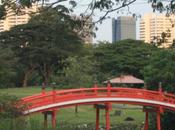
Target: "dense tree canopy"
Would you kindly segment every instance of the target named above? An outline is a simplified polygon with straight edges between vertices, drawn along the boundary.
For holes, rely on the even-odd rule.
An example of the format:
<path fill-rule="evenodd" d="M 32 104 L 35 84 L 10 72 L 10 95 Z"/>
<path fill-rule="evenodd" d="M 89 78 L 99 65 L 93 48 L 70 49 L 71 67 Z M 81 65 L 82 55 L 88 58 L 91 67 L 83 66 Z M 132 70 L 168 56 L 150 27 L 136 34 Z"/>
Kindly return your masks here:
<path fill-rule="evenodd" d="M 148 83 L 150 87 L 148 88 L 153 89 L 158 89 L 158 83 L 161 82 L 162 82 L 163 88 L 165 91 L 174 92 L 175 92 L 175 86 L 174 82 L 175 76 L 175 51 L 171 50 L 161 50 L 156 53 L 151 57 L 150 64 L 146 66 L 142 72 L 143 72 L 145 80 Z"/>
<path fill-rule="evenodd" d="M 166 91 L 175 93 L 174 85 L 175 75 L 175 59 L 174 42 L 171 49 L 159 49 L 154 46 L 148 45 L 141 41 L 129 40 L 120 41 L 112 44 L 108 43 L 101 43 L 88 49 L 92 49 L 88 56 L 81 53 L 82 57 L 78 56 L 80 50 L 82 50 L 81 40 L 75 32 L 85 24 L 81 22 L 77 21 L 70 17 L 75 7 L 78 7 L 79 2 L 75 0 L 56 0 L 46 7 L 40 8 L 40 15 L 34 15 L 28 24 L 16 26 L 9 31 L 3 32 L 0 35 L 0 87 L 10 86 L 15 84 L 18 85 L 27 86 L 28 80 L 32 78 L 40 77 L 43 82 L 48 83 L 61 73 L 68 85 L 75 85 L 80 86 L 86 82 L 91 83 L 95 80 L 102 82 L 108 78 L 122 74 L 130 74 L 144 79 L 148 84 L 148 89 L 157 89 L 158 83 L 163 82 L 163 89 Z M 100 18 L 98 20 L 87 24 L 93 24 L 103 21 L 112 11 L 117 11 L 136 2 L 138 0 L 90 0 L 84 12 L 80 12 L 80 17 L 87 19 L 94 15 L 96 11 L 99 11 Z M 32 6 L 32 3 L 40 2 L 45 7 L 46 0 L 1 0 L 0 11 L 0 20 L 6 17 L 7 10 L 13 10 L 19 15 L 24 7 L 28 8 Z M 0 113 L 0 118 L 8 117 L 16 117 L 21 114 L 20 109 L 14 109 L 18 101 L 15 97 L 9 97 L 2 95 L 4 96 L 0 96 L 0 110 L 6 110 Z M 167 0 L 148 0 L 152 5 L 153 11 L 166 12 L 167 16 L 175 13 L 175 1 L 173 0 L 165 1 Z M 174 129 L 173 122 L 174 124 L 174 114 L 166 113 L 163 119 L 165 123 L 162 123 L 163 129 L 168 130 Z M 162 41 L 166 40 L 166 32 L 159 41 Z M 64 2 L 68 2 L 70 6 L 65 6 Z M 55 10 L 50 10 L 50 8 L 54 8 Z"/>
<path fill-rule="evenodd" d="M 67 23 L 61 22 L 61 18 L 59 17 L 53 19 L 47 20 L 45 20 L 46 18 L 42 20 L 37 23 L 36 21 L 38 17 L 42 17 L 43 14 L 36 16 L 27 24 L 25 25 L 20 25 L 13 28 L 9 31 L 8 31 L 1 33 L 0 38 L 0 46 L 3 46 L 7 48 L 10 48 L 18 59 L 18 63 L 16 66 L 17 70 L 19 70 L 18 72 L 22 79 L 22 86 L 27 86 L 27 81 L 32 72 L 37 70 L 42 77 L 44 82 L 48 83 L 50 79 L 50 77 L 55 71 L 59 71 L 59 69 L 63 69 L 64 65 L 62 61 L 69 56 L 73 55 L 78 53 L 82 45 L 81 44 L 81 40 L 78 35 L 74 32 L 73 28 L 67 25 Z M 48 16 L 49 18 L 49 15 L 44 15 L 43 18 Z M 54 15 L 55 17 L 58 15 Z"/>
<path fill-rule="evenodd" d="M 17 97 L 8 95 L 0 95 L 0 119 L 13 118 L 15 118 L 21 116 L 23 111 L 25 108 L 25 106 L 19 106 L 20 102 L 20 101 Z"/>
<path fill-rule="evenodd" d="M 100 10 L 100 16 L 99 20 L 95 21 L 95 23 L 99 22 L 103 20 L 107 17 L 109 13 L 116 11 L 118 11 L 126 7 L 129 7 L 129 5 L 134 4 L 134 3 L 139 0 L 118 0 L 114 1 L 110 0 L 97 0 L 99 1 L 94 0 L 90 0 L 86 7 L 86 9 L 81 12 L 81 16 L 89 16 L 86 18 L 88 18 L 94 15 L 97 10 Z M 2 4 L 0 7 L 0 18 L 3 18 L 6 14 L 6 10 L 8 9 L 12 9 L 19 13 L 21 8 L 33 6 L 32 5 L 32 4 L 38 2 L 42 5 L 44 6 L 47 1 L 48 0 L 18 0 L 17 2 L 12 0 L 2 0 Z M 51 1 L 48 7 L 49 8 L 53 7 L 57 7 L 60 12 L 70 13 L 73 12 L 74 8 L 80 6 L 78 1 L 76 0 L 57 0 L 55 1 Z M 175 11 L 175 4 L 174 0 L 168 0 L 170 1 L 165 0 L 159 1 L 161 0 L 146 0 L 152 5 L 153 11 L 159 10 L 158 11 L 162 12 L 166 12 L 167 14 L 174 13 Z M 63 4 L 65 3 L 70 3 L 68 4 Z"/>
<path fill-rule="evenodd" d="M 99 72 L 103 73 L 107 76 L 114 76 L 122 74 L 131 74 L 138 77 L 143 78 L 143 76 L 141 73 L 141 69 L 142 71 L 144 67 L 149 64 L 149 61 L 154 52 L 157 51 L 157 48 L 148 44 L 145 44 L 145 43 L 141 41 L 129 40 L 125 40 L 110 44 L 111 43 L 103 44 L 99 44 L 95 51 L 94 52 L 94 57 L 97 61 L 99 64 Z"/>
<path fill-rule="evenodd" d="M 17 60 L 10 48 L 5 48 L 1 46 L 0 47 L 0 87 L 2 87 L 15 86 L 15 85 L 12 81 L 16 80 L 15 79 L 14 77 L 16 76 L 15 66 L 17 62 Z"/>
<path fill-rule="evenodd" d="M 89 58 L 91 57 L 85 56 L 83 57 L 69 57 L 67 60 L 68 65 L 64 70 L 64 76 L 62 82 L 63 84 L 68 86 L 71 87 L 88 87 L 92 87 L 93 84 L 95 80 L 96 75 L 95 70 L 95 62 L 92 61 L 94 60 Z"/>

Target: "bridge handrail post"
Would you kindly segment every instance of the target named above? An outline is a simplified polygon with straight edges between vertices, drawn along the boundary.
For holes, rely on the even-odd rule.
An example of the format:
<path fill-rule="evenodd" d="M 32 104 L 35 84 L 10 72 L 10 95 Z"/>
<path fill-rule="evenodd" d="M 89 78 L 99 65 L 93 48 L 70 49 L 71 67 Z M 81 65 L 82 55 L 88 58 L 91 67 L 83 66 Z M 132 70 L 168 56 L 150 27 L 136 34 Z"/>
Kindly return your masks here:
<path fill-rule="evenodd" d="M 144 110 L 143 110 L 145 113 L 145 117 L 144 130 L 148 130 L 149 128 L 149 111 L 144 108 Z"/>
<path fill-rule="evenodd" d="M 105 106 L 106 106 L 105 109 L 106 123 L 106 130 L 110 130 L 110 108 L 111 104 L 110 103 L 106 103 Z"/>
<path fill-rule="evenodd" d="M 42 83 L 42 90 L 41 95 L 43 96 L 41 100 L 42 100 L 43 104 L 45 101 L 46 90 L 45 92 L 46 87 L 45 83 Z"/>
<path fill-rule="evenodd" d="M 163 96 L 162 83 L 160 81 L 159 86 L 159 91 L 158 89 L 159 95 L 159 100 L 162 101 L 163 101 Z"/>
<path fill-rule="evenodd" d="M 108 81 L 107 86 L 107 96 L 110 96 L 111 94 L 111 85 L 110 81 Z"/>
<path fill-rule="evenodd" d="M 157 130 L 161 130 L 161 110 L 159 108 L 156 113 L 156 118 L 157 122 L 156 120 L 157 124 L 156 122 L 157 126 Z"/>
<path fill-rule="evenodd" d="M 56 87 L 54 83 L 52 89 L 53 102 L 55 102 L 56 96 L 56 89 L 55 91 Z"/>
<path fill-rule="evenodd" d="M 55 130 L 56 128 L 56 110 L 52 110 L 51 117 L 52 115 L 52 129 Z"/>
<path fill-rule="evenodd" d="M 98 87 L 98 86 L 95 82 L 94 86 L 95 90 L 94 88 L 95 95 L 98 95 L 98 89 L 97 91 Z"/>
<path fill-rule="evenodd" d="M 159 91 L 158 89 L 159 95 L 159 100 L 162 101 L 164 100 L 164 94 L 162 88 L 162 83 L 160 81 L 159 86 Z M 160 105 L 159 109 L 160 113 L 163 113 L 163 109 Z"/>
<path fill-rule="evenodd" d="M 45 83 L 42 83 L 42 92 L 41 92 L 43 96 L 45 93 L 45 87 L 46 89 Z"/>

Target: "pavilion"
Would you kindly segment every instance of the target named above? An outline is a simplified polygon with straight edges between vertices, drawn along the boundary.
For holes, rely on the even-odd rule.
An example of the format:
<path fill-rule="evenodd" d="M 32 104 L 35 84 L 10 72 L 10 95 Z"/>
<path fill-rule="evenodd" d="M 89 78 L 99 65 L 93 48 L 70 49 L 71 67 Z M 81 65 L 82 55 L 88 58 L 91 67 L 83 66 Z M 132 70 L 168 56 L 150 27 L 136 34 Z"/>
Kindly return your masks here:
<path fill-rule="evenodd" d="M 109 82 L 113 85 L 111 86 L 131 86 L 131 87 L 135 85 L 138 86 L 143 86 L 144 85 L 144 81 L 131 75 L 121 75 L 121 76 L 114 78 L 104 82 L 106 84 L 108 82 Z"/>

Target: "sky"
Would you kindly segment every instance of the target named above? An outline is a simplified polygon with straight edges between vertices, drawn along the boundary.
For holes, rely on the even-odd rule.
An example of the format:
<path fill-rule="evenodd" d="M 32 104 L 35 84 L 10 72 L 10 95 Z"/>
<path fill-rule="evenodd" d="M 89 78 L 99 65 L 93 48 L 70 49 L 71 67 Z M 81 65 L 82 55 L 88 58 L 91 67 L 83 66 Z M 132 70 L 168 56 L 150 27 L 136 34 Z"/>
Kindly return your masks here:
<path fill-rule="evenodd" d="M 103 41 L 107 41 L 111 42 L 112 40 L 112 18 L 117 18 L 119 16 L 132 16 L 132 14 L 128 12 L 136 13 L 135 14 L 143 16 L 146 13 L 151 13 L 153 12 L 151 6 L 151 4 L 147 2 L 149 0 L 137 0 L 135 3 L 129 6 L 129 12 L 127 7 L 117 12 L 113 12 L 109 14 L 110 18 L 105 20 L 100 24 L 101 23 L 96 24 L 97 28 L 98 26 L 98 31 L 95 31 L 96 35 L 96 36 L 93 40 L 93 42 Z M 77 0 L 78 6 L 75 8 L 74 13 L 79 15 L 80 13 L 84 12 L 88 4 L 91 0 Z M 95 16 L 93 16 L 93 20 L 96 21 L 97 21 L 102 14 L 100 11 L 96 11 L 95 14 Z M 139 39 L 139 24 L 140 18 L 138 18 L 136 23 L 137 29 L 136 28 L 137 35 L 137 39 Z M 54 2 L 56 0 L 50 0 L 50 2 Z"/>
<path fill-rule="evenodd" d="M 101 41 L 105 41 L 103 40 L 107 41 L 112 42 L 112 22 L 111 18 L 118 18 L 116 17 L 121 16 L 132 16 L 132 14 L 128 13 L 129 12 L 125 9 L 126 11 L 123 12 L 118 14 L 115 12 L 111 13 L 110 16 L 111 17 L 110 19 L 106 20 L 100 25 L 98 25 L 99 30 L 96 33 L 97 37 L 95 39 L 94 37 L 94 42 Z M 130 6 L 130 12 L 137 14 L 139 17 L 139 15 L 143 16 L 146 13 L 152 13 L 153 11 L 150 4 L 148 4 L 148 3 L 141 0 L 137 0 L 140 1 Z M 136 36 L 137 34 L 136 38 L 139 39 L 139 26 L 140 18 L 137 18 L 136 23 Z"/>

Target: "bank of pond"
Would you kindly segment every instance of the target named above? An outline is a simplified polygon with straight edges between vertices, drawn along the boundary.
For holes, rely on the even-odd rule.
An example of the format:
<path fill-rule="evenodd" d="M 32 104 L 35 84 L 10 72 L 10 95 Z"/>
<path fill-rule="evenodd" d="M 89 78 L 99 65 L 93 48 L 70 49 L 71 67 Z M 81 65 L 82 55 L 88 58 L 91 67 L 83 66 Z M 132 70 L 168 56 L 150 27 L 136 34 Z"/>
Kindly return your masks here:
<path fill-rule="evenodd" d="M 1 120 L 0 125 L 0 130 L 53 130 L 53 129 L 50 124 L 45 128 L 42 121 L 32 119 L 26 119 L 22 118 L 20 119 L 13 120 L 9 119 Z M 59 122 L 59 123 L 54 130 L 95 130 L 95 123 L 82 123 L 72 124 L 71 122 L 61 121 L 63 122 Z M 131 122 L 128 122 L 124 123 L 116 124 L 111 125 L 111 129 L 109 130 L 141 130 L 143 128 L 143 124 L 134 124 Z M 99 128 L 101 129 L 99 130 L 105 130 L 105 124 L 101 124 Z"/>

